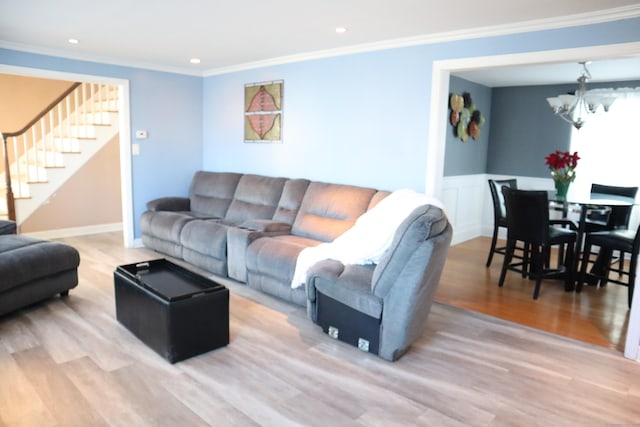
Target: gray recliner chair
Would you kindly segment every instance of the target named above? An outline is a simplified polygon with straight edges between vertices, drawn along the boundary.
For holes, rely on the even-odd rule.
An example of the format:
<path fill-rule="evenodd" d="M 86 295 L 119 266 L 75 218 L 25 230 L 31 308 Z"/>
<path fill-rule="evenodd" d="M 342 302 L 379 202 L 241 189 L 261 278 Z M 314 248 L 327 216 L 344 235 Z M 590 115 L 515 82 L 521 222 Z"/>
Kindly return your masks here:
<path fill-rule="evenodd" d="M 396 231 L 391 245 L 377 265 L 346 265 L 334 260 L 327 260 L 316 263 L 307 274 L 308 316 L 331 336 L 391 361 L 396 360 L 404 354 L 412 343 L 419 338 L 425 326 L 446 259 L 452 236 L 452 227 L 441 209 L 431 205 L 424 205 L 415 209 Z"/>

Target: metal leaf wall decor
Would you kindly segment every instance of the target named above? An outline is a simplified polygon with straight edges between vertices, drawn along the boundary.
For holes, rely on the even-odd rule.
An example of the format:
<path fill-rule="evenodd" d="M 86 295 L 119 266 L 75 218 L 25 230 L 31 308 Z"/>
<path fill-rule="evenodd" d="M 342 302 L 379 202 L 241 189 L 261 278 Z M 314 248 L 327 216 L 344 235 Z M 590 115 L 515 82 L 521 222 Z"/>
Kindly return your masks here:
<path fill-rule="evenodd" d="M 455 93 L 450 94 L 449 102 L 450 116 L 450 121 L 453 127 L 453 131 L 455 136 L 460 138 L 463 142 L 467 142 L 470 135 L 472 139 L 477 140 L 480 135 L 480 130 L 484 124 L 485 119 L 479 110 L 477 110 L 469 92 L 465 92 L 460 95 Z"/>

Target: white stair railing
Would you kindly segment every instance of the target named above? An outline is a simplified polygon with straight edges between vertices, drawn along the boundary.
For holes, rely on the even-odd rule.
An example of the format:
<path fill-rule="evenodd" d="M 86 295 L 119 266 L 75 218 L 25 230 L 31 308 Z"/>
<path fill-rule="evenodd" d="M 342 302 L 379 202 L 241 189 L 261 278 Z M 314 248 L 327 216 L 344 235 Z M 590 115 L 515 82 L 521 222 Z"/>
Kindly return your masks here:
<path fill-rule="evenodd" d="M 118 86 L 96 83 L 75 83 L 68 91 L 47 107 L 24 128 L 17 132 L 3 132 L 5 142 L 1 150 L 5 160 L 0 166 L 0 195 L 4 196 L 5 191 L 12 189 L 13 195 L 7 194 L 7 205 L 13 199 L 30 198 L 29 183 L 47 182 L 47 169 L 64 167 L 63 153 L 80 153 L 82 140 L 96 138 L 95 126 L 109 125 L 110 113 L 117 112 Z M 12 211 L 15 219 L 15 206 L 6 206 L 10 218 Z M 7 176 L 6 164 L 9 168 L 9 176 Z"/>

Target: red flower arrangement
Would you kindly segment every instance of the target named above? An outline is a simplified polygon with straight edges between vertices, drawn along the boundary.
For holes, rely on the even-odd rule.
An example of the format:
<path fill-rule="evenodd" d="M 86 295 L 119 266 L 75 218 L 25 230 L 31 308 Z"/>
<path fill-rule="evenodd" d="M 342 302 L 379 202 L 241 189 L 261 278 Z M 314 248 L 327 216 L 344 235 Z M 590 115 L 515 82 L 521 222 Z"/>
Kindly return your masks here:
<path fill-rule="evenodd" d="M 576 176 L 575 169 L 580 158 L 577 152 L 571 153 L 567 151 L 564 152 L 557 150 L 546 157 L 545 158 L 546 164 L 552 172 L 551 173 L 554 180 L 566 183 L 574 182 Z"/>

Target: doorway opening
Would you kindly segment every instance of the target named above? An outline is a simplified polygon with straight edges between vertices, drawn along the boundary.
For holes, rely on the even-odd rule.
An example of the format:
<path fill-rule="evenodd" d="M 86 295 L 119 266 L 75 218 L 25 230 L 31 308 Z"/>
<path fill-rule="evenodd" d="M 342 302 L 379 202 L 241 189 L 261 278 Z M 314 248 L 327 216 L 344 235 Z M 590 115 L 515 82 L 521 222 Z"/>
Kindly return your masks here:
<path fill-rule="evenodd" d="M 430 124 L 425 188 L 427 193 L 439 197 L 443 194 L 444 166 L 447 117 L 447 103 L 449 92 L 449 81 L 452 73 L 479 69 L 485 69 L 497 67 L 532 65 L 549 63 L 578 62 L 582 60 L 590 60 L 620 58 L 627 56 L 640 56 L 640 43 L 629 43 L 620 45 L 594 46 L 581 48 L 486 57 L 436 61 L 433 66 L 430 111 Z M 629 314 L 629 324 L 626 336 L 624 353 L 627 358 L 638 359 L 640 340 L 640 298 L 637 292 L 634 296 L 634 302 Z M 478 206 L 478 211 L 482 211 L 482 206 Z"/>
<path fill-rule="evenodd" d="M 129 84 L 128 80 L 99 76 L 78 74 L 31 68 L 0 65 L 0 73 L 12 74 L 21 76 L 55 80 L 75 81 L 85 83 L 96 83 L 114 85 L 118 86 L 118 106 L 119 146 L 118 150 L 119 162 L 120 194 L 122 209 L 122 226 L 123 240 L 126 247 L 134 247 L 132 194 L 130 125 L 129 94 Z"/>

